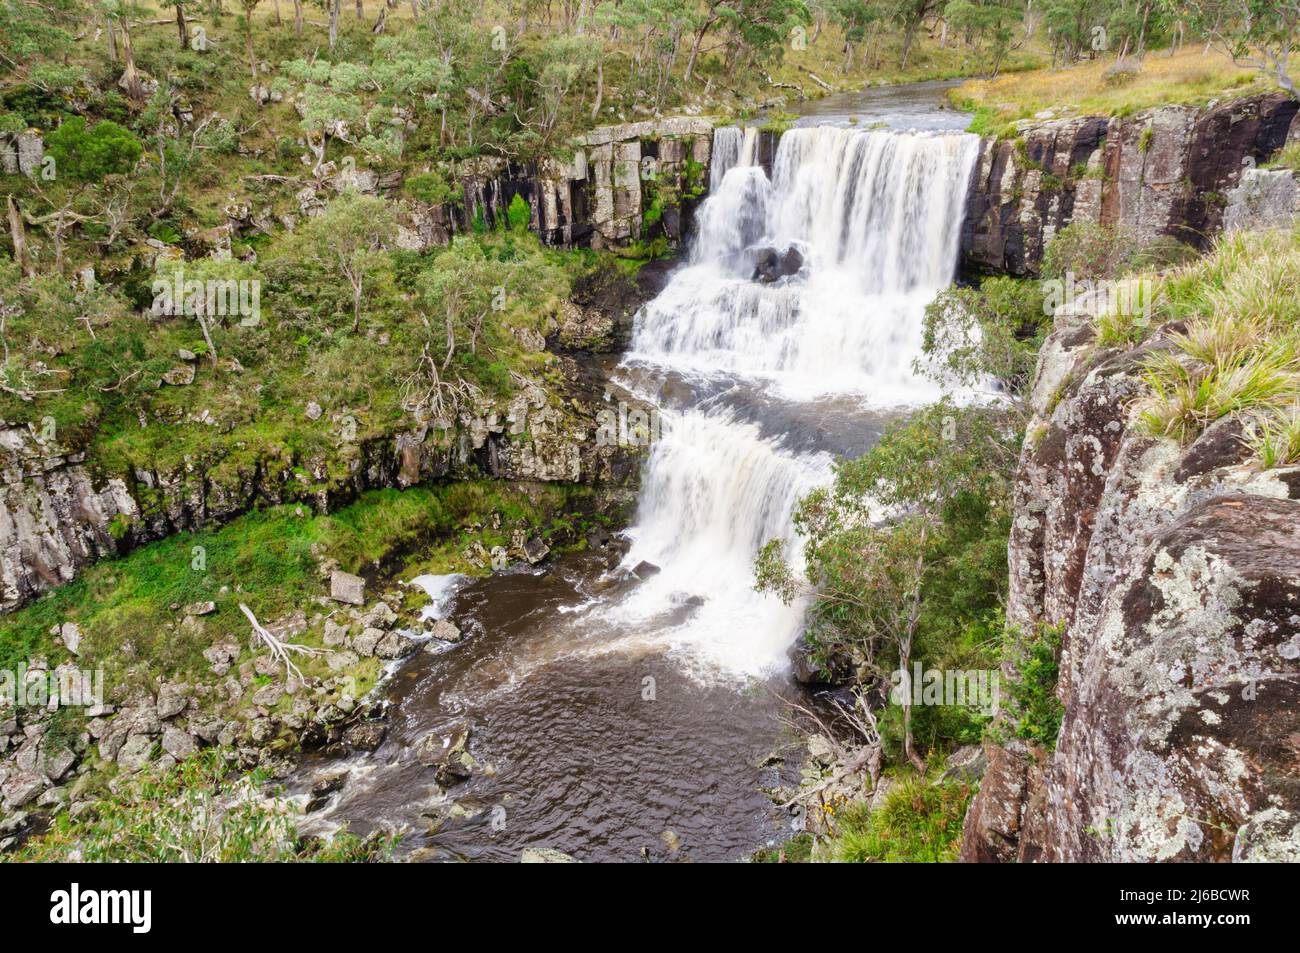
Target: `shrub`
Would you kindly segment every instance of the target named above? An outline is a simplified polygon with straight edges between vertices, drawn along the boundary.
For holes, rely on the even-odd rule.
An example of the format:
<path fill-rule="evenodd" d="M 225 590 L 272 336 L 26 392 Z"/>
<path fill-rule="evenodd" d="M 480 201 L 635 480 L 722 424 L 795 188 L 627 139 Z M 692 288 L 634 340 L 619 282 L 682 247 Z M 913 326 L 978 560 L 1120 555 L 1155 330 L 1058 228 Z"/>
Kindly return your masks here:
<path fill-rule="evenodd" d="M 1005 687 L 1010 697 L 1006 710 L 1008 723 L 1016 736 L 1038 742 L 1050 749 L 1054 748 L 1065 710 L 1056 693 L 1059 671 L 1062 631 L 1059 627 L 1041 626 L 1028 637 L 1018 629 L 1008 628 L 1004 645 L 1004 657 L 1014 674 Z"/>
<path fill-rule="evenodd" d="M 1117 62 L 1105 70 L 1102 75 L 1102 84 L 1108 88 L 1116 88 L 1128 85 L 1138 78 L 1142 70 L 1142 65 L 1140 61 L 1130 59 L 1126 59 Z"/>
<path fill-rule="evenodd" d="M 864 804 L 856 805 L 842 813 L 837 824 L 838 831 L 832 842 L 832 855 L 837 861 L 853 863 L 876 862 L 954 862 L 957 857 L 963 822 L 972 791 L 970 785 L 951 781 L 931 784 L 924 777 L 912 776 L 900 781 L 885 797 L 880 807 L 873 812 Z"/>

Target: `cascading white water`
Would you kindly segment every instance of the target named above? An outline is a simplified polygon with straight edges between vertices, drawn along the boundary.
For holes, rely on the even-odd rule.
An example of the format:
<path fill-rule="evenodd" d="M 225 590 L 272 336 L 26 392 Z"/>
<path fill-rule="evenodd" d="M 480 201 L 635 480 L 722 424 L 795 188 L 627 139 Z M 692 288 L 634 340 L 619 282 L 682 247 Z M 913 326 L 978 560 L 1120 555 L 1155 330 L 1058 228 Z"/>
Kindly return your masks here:
<path fill-rule="evenodd" d="M 681 368 L 730 371 L 770 379 L 779 391 L 797 399 L 861 390 L 877 404 L 915 403 L 934 392 L 912 373 L 912 362 L 920 353 L 923 307 L 952 277 L 968 180 L 978 147 L 977 137 L 961 134 L 862 132 L 832 126 L 790 130 L 780 140 L 771 184 L 758 166 L 734 165 L 699 213 L 699 237 L 690 263 L 641 314 L 633 342 L 634 356 Z M 752 281 L 753 258 L 744 251 L 757 245 L 798 248 L 807 261 L 796 280 L 766 286 Z"/>
<path fill-rule="evenodd" d="M 794 452 L 791 440 L 764 434 L 727 397 L 755 391 L 783 405 L 782 419 L 813 433 L 826 400 L 848 394 L 864 406 L 893 407 L 932 400 L 936 389 L 913 372 L 913 360 L 921 355 L 923 308 L 952 278 L 969 177 L 976 157 L 978 138 L 964 134 L 901 133 L 821 126 L 791 130 L 780 138 L 771 181 L 755 163 L 757 136 L 755 130 L 719 129 L 715 136 L 710 196 L 698 215 L 699 230 L 690 261 L 638 316 L 628 364 L 650 368 L 650 378 L 683 377 L 711 397 L 673 413 L 646 466 L 628 567 L 646 561 L 661 568 L 614 611 L 626 620 L 731 672 L 756 674 L 782 666 L 802 612 L 753 591 L 753 560 L 761 544 L 775 537 L 794 545 L 791 514 L 800 497 L 829 478 L 830 456 L 823 452 Z M 756 249 L 794 247 L 803 258 L 799 272 L 767 283 L 754 280 Z M 690 607 L 684 619 L 673 609 Z"/>

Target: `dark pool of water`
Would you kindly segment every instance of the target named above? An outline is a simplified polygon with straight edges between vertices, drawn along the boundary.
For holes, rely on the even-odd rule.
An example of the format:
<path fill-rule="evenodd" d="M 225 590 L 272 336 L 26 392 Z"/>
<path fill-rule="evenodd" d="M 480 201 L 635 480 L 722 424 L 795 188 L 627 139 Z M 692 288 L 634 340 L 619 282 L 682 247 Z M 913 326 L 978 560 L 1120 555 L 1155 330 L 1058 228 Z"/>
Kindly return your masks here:
<path fill-rule="evenodd" d="M 618 592 L 598 593 L 603 566 L 598 555 L 564 556 L 544 571 L 517 571 L 467 583 L 449 602 L 448 616 L 468 633 L 464 642 L 436 655 L 421 652 L 402 666 L 384 692 L 392 704 L 389 734 L 380 750 L 339 759 L 310 758 L 296 784 L 303 791 L 315 778 L 346 768 L 349 782 L 326 809 L 311 816 L 311 826 L 347 821 L 353 831 L 404 830 L 401 852 L 420 850 L 421 859 L 517 860 L 524 846 L 556 847 L 583 860 L 741 860 L 759 845 L 786 837 L 788 820 L 763 792 L 797 767 L 759 767 L 782 743 L 780 695 L 796 696 L 803 690 L 784 678 L 743 683 L 702 679 L 663 645 L 639 645 L 636 634 L 601 627 L 598 613 L 574 611 L 598 598 L 618 598 Z M 441 792 L 430 769 L 417 762 L 415 746 L 426 734 L 459 723 L 470 726 L 470 751 L 480 765 L 469 781 Z"/>

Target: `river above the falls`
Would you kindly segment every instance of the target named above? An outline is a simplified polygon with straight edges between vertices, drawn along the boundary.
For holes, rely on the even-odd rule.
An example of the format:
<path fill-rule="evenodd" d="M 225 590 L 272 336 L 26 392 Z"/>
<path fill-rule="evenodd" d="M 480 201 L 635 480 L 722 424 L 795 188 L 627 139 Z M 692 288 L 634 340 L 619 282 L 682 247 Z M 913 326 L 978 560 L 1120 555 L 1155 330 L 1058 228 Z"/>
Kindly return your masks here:
<path fill-rule="evenodd" d="M 915 373 L 925 305 L 952 277 L 966 189 L 978 145 L 959 113 L 940 107 L 944 83 L 824 99 L 781 138 L 769 175 L 756 164 L 756 129 L 716 130 L 710 188 L 689 253 L 658 296 L 638 314 L 631 347 L 613 376 L 618 385 L 660 408 L 663 425 L 650 446 L 626 558 L 611 572 L 599 553 L 572 554 L 478 579 L 423 580 L 440 598 L 436 609 L 467 637 L 437 654 L 418 652 L 380 690 L 391 705 L 388 734 L 379 750 L 341 758 L 308 757 L 294 790 L 346 767 L 349 779 L 307 826 L 403 830 L 402 851 L 419 850 L 419 859 L 517 859 L 525 846 L 555 848 L 581 860 L 737 860 L 790 834 L 790 820 L 763 791 L 797 778 L 800 755 L 782 728 L 783 701 L 805 692 L 790 676 L 788 655 L 804 611 L 753 590 L 753 558 L 766 541 L 780 538 L 797 564 L 799 544 L 790 523 L 798 499 L 830 479 L 833 457 L 865 452 L 895 416 L 936 396 L 935 386 Z M 444 789 L 416 753 L 430 732 L 450 736 L 466 727 L 475 768 L 468 779 Z"/>

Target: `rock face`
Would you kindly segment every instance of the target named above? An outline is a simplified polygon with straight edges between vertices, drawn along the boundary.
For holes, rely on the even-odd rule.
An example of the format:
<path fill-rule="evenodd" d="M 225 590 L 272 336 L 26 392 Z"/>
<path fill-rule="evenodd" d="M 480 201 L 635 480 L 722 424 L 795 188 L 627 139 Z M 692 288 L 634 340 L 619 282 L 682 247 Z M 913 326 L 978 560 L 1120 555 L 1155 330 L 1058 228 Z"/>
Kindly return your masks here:
<path fill-rule="evenodd" d="M 503 220 L 515 195 L 529 202 L 532 216 L 530 226 L 546 243 L 568 247 L 585 244 L 598 249 L 650 238 L 643 215 L 657 199 L 661 215 L 652 227 L 675 247 L 688 233 L 695 204 L 707 184 L 714 126 L 709 119 L 684 117 L 647 121 L 597 128 L 576 141 L 574 158 L 568 162 L 516 163 L 492 157 L 480 157 L 460 163 L 454 175 L 464 190 L 461 204 L 420 209 L 403 238 L 411 248 L 445 243 L 451 231 L 468 231 L 478 219 L 491 225 Z"/>
<path fill-rule="evenodd" d="M 1300 849 L 1300 492 L 1300 467 L 1262 471 L 1246 458 L 1242 423 L 1225 417 L 1186 448 L 1137 433 L 1130 399 L 1137 391 L 1141 355 L 1167 346 L 1163 328 L 1144 345 L 1127 353 L 1095 346 L 1091 326 L 1058 313 L 1057 328 L 1042 351 L 1032 399 L 1035 413 L 1020 460 L 1010 551 L 1009 623 L 1027 629 L 1044 623 L 1064 627 L 1059 692 L 1066 716 L 1052 756 L 1017 741 L 991 750 L 988 776 L 966 819 L 962 858 L 969 861 L 1222 861 L 1252 857 L 1296 856 Z"/>
<path fill-rule="evenodd" d="M 432 421 L 339 447 L 339 459 L 266 459 L 255 466 L 223 467 L 219 450 L 171 471 L 138 469 L 128 473 L 104 473 L 86 464 L 85 453 L 43 443 L 33 428 L 0 425 L 0 612 L 13 609 L 47 589 L 72 581 L 79 568 L 103 557 L 117 555 L 143 542 L 231 519 L 258 505 L 304 502 L 321 512 L 333 511 L 369 489 L 411 486 L 433 480 L 489 477 L 517 481 L 581 483 L 621 490 L 636 486 L 643 451 L 596 440 L 601 383 L 567 356 L 560 361 L 571 386 L 560 395 L 531 384 L 501 408 L 486 406 L 452 421 Z M 316 485 L 309 488 L 293 474 L 296 466 L 310 473 Z"/>
<path fill-rule="evenodd" d="M 1291 226 L 1300 214 L 1300 174 L 1290 170 L 1269 170 L 1250 168 L 1243 170 L 1238 186 L 1228 194 L 1224 215 L 1224 230 L 1238 228 L 1270 228 Z"/>
<path fill-rule="evenodd" d="M 1201 249 L 1224 224 L 1225 197 L 1237 186 L 1244 172 L 1285 144 L 1300 103 L 1281 93 L 1222 103 L 1211 107 L 1167 106 L 1121 119 L 1091 117 L 1024 122 L 1017 140 L 984 141 L 972 183 L 962 241 L 963 268 L 973 271 L 994 271 L 1021 275 L 1038 273 L 1045 247 L 1055 233 L 1076 220 L 1119 226 L 1143 242 L 1165 235 Z"/>

